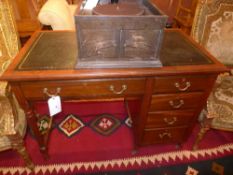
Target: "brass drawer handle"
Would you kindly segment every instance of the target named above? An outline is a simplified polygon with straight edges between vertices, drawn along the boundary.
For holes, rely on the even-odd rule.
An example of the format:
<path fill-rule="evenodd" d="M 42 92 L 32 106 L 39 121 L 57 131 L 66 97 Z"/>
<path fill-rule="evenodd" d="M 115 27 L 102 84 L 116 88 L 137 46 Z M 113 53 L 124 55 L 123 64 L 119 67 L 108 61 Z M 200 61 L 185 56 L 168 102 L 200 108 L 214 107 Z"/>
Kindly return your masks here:
<path fill-rule="evenodd" d="M 56 92 L 53 94 L 49 93 L 48 88 L 44 88 L 43 91 L 43 93 L 50 97 L 56 96 L 61 92 L 61 88 L 59 86 L 57 89 L 56 87 Z"/>
<path fill-rule="evenodd" d="M 177 89 L 181 91 L 185 91 L 189 89 L 188 88 L 192 85 L 191 84 L 189 81 L 181 84 L 184 84 L 183 88 L 182 85 L 178 82 L 177 82 L 174 84 Z"/>
<path fill-rule="evenodd" d="M 160 139 L 163 139 L 165 137 L 171 138 L 172 137 L 171 133 L 167 132 L 163 132 L 165 133 L 160 133 L 159 135 Z"/>
<path fill-rule="evenodd" d="M 118 95 L 122 94 L 126 89 L 127 91 L 127 85 L 123 84 L 125 85 L 122 85 L 122 89 L 120 91 L 116 91 L 114 85 L 110 85 L 109 88 L 109 90 L 113 92 L 113 93 Z"/>
<path fill-rule="evenodd" d="M 169 125 L 173 125 L 177 120 L 176 116 L 175 118 L 174 116 L 169 122 L 169 119 L 165 117 L 164 119 L 163 117 L 164 122 Z"/>
<path fill-rule="evenodd" d="M 174 108 L 174 109 L 178 109 L 179 108 L 184 104 L 184 100 L 180 99 L 182 100 L 180 100 L 177 102 L 175 102 L 172 100 L 169 101 L 170 106 Z"/>

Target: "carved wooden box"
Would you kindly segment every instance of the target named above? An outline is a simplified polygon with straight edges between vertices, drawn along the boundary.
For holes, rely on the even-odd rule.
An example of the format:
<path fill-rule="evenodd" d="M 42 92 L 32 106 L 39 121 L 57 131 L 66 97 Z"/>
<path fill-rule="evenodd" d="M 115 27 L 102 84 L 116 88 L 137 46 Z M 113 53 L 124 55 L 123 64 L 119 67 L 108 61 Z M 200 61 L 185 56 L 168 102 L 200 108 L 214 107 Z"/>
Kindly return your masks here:
<path fill-rule="evenodd" d="M 80 9 L 79 14 L 75 16 L 75 20 L 78 46 L 78 56 L 76 68 L 111 68 L 134 67 L 158 67 L 162 66 L 159 58 L 160 48 L 163 37 L 163 31 L 167 20 L 167 16 L 162 14 L 156 6 L 145 0 L 137 3 L 129 3 L 109 4 L 97 6 L 93 9 L 91 14 L 88 14 L 84 9 Z"/>

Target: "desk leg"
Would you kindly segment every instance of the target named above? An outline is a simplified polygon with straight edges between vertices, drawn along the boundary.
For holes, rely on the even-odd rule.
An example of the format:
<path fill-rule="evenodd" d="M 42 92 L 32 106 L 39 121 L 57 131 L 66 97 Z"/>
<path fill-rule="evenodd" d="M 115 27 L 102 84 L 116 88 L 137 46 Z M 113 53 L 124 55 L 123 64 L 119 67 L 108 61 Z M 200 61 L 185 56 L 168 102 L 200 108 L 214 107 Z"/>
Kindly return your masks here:
<path fill-rule="evenodd" d="M 21 90 L 20 85 L 21 84 L 15 83 L 11 83 L 10 86 L 12 92 L 15 96 L 20 106 L 21 106 L 25 113 L 26 114 L 27 122 L 37 141 L 39 145 L 40 149 L 40 151 L 46 160 L 48 157 L 48 155 L 47 146 L 44 140 L 43 135 L 42 136 L 37 125 L 37 118 L 34 112 L 33 108 L 25 97 Z"/>
<path fill-rule="evenodd" d="M 38 143 L 40 148 L 40 151 L 46 160 L 47 159 L 49 158 L 48 153 L 47 146 L 44 141 L 44 139 L 40 132 L 39 131 L 37 124 L 37 119 L 33 110 L 31 109 L 27 110 L 26 113 L 27 121 Z"/>

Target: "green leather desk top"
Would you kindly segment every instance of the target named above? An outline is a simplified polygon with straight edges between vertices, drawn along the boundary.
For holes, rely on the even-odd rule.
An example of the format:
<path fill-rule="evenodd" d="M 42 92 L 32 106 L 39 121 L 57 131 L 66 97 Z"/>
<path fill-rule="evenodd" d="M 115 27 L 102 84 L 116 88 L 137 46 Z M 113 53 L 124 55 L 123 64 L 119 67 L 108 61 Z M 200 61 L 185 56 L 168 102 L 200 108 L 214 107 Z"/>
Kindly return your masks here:
<path fill-rule="evenodd" d="M 36 40 L 24 56 L 17 68 L 18 71 L 35 70 L 61 70 L 74 69 L 77 62 L 77 44 L 76 39 L 75 32 L 43 32 L 39 34 Z M 199 65 L 205 65 L 213 63 L 199 48 L 180 33 L 175 31 L 171 32 L 165 32 L 164 37 L 160 54 L 160 60 L 163 66 L 176 66 Z"/>

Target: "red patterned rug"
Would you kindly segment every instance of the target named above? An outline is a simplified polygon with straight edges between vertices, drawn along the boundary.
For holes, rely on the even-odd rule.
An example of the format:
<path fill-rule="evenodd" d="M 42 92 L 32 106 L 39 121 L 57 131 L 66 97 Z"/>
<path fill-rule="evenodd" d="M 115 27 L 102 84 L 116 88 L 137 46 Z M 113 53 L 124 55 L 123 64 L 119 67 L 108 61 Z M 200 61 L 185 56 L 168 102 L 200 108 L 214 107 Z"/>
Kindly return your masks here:
<path fill-rule="evenodd" d="M 212 130 L 208 133 L 200 145 L 200 149 L 196 151 L 192 151 L 192 146 L 198 130 L 198 124 L 194 129 L 189 139 L 179 148 L 175 145 L 157 145 L 144 147 L 140 148 L 136 154 L 132 154 L 133 146 L 133 140 L 131 128 L 131 122 L 128 118 L 122 102 L 112 102 L 106 103 L 102 102 L 96 103 L 92 103 L 69 103 L 63 104 L 63 112 L 54 117 L 52 125 L 53 130 L 50 135 L 49 146 L 49 150 L 50 160 L 44 160 L 39 151 L 37 143 L 31 134 L 27 134 L 26 139 L 26 145 L 33 160 L 36 165 L 35 172 L 31 172 L 23 166 L 23 162 L 15 152 L 11 151 L 2 152 L 0 155 L 0 174 L 12 175 L 13 174 L 34 174 L 38 175 L 57 174 L 86 174 L 90 173 L 105 174 L 112 174 L 116 173 L 123 174 L 132 174 L 139 175 L 143 174 L 142 170 L 151 174 L 161 167 L 174 166 L 178 167 L 180 165 L 187 164 L 180 174 L 189 175 L 197 175 L 200 170 L 192 169 L 191 164 L 203 161 L 225 158 L 233 155 L 233 134 L 229 132 L 223 132 Z M 38 104 L 37 109 L 44 120 L 48 112 L 46 104 Z M 171 171 L 166 170 L 161 171 L 157 174 L 176 174 L 175 169 Z M 219 170 L 222 166 L 215 162 L 214 166 Z"/>

